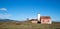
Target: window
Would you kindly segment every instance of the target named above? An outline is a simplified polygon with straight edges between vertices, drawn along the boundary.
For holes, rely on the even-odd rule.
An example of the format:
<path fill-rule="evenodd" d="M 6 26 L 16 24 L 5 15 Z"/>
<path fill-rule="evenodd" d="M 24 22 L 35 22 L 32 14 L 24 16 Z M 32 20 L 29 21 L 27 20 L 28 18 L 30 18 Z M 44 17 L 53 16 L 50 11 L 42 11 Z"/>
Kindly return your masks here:
<path fill-rule="evenodd" d="M 43 21 L 44 23 L 44 20 Z"/>
<path fill-rule="evenodd" d="M 46 21 L 49 22 L 49 20 Z"/>

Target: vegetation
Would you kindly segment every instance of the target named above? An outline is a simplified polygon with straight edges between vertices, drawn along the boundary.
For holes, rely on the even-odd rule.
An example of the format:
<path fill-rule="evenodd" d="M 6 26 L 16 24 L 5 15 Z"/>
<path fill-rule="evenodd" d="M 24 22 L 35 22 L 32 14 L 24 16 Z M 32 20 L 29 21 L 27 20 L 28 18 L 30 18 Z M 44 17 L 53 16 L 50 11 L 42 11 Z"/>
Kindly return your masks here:
<path fill-rule="evenodd" d="M 0 22 L 0 29 L 53 29 L 60 28 L 60 22 L 52 22 L 54 23 L 47 25 L 49 24 L 33 24 L 29 21 L 24 21 L 26 22 Z"/>

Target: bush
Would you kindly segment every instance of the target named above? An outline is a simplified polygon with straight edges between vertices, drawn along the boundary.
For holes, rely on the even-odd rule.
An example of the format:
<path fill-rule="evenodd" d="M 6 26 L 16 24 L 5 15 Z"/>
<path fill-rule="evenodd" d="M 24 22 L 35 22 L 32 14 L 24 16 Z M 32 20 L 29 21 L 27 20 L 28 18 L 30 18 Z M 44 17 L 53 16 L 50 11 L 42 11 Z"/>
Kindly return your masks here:
<path fill-rule="evenodd" d="M 22 25 L 20 23 L 16 23 L 16 25 Z"/>

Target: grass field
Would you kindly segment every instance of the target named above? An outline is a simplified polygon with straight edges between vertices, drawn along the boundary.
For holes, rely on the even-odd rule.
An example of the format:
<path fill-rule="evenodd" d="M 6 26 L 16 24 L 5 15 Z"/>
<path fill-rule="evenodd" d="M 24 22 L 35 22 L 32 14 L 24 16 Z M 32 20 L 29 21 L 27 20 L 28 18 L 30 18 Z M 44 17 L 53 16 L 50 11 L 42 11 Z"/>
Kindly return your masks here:
<path fill-rule="evenodd" d="M 0 22 L 0 29 L 53 29 L 60 28 L 60 22 L 56 23 L 58 22 L 54 22 L 50 25 L 46 24 L 33 24 L 30 22 L 24 22 L 20 23 L 12 22 Z"/>

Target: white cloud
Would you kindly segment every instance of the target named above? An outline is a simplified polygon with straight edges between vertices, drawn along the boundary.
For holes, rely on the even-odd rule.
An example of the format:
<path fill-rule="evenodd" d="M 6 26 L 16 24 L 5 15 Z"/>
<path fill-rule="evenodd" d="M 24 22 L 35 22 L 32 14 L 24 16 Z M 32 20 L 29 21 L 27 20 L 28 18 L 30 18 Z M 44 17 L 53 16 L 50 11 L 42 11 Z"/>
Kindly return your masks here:
<path fill-rule="evenodd" d="M 6 11 L 8 9 L 4 8 L 0 8 L 0 10 Z"/>
<path fill-rule="evenodd" d="M 11 16 L 12 15 L 5 12 L 6 13 L 2 14 L 4 13 L 0 14 L 0 19 L 9 19 Z M 6 8 L 0 8 L 0 10 L 4 11 L 8 11 L 7 10 Z"/>
<path fill-rule="evenodd" d="M 11 15 L 12 14 L 0 14 L 0 19 L 10 19 Z"/>

